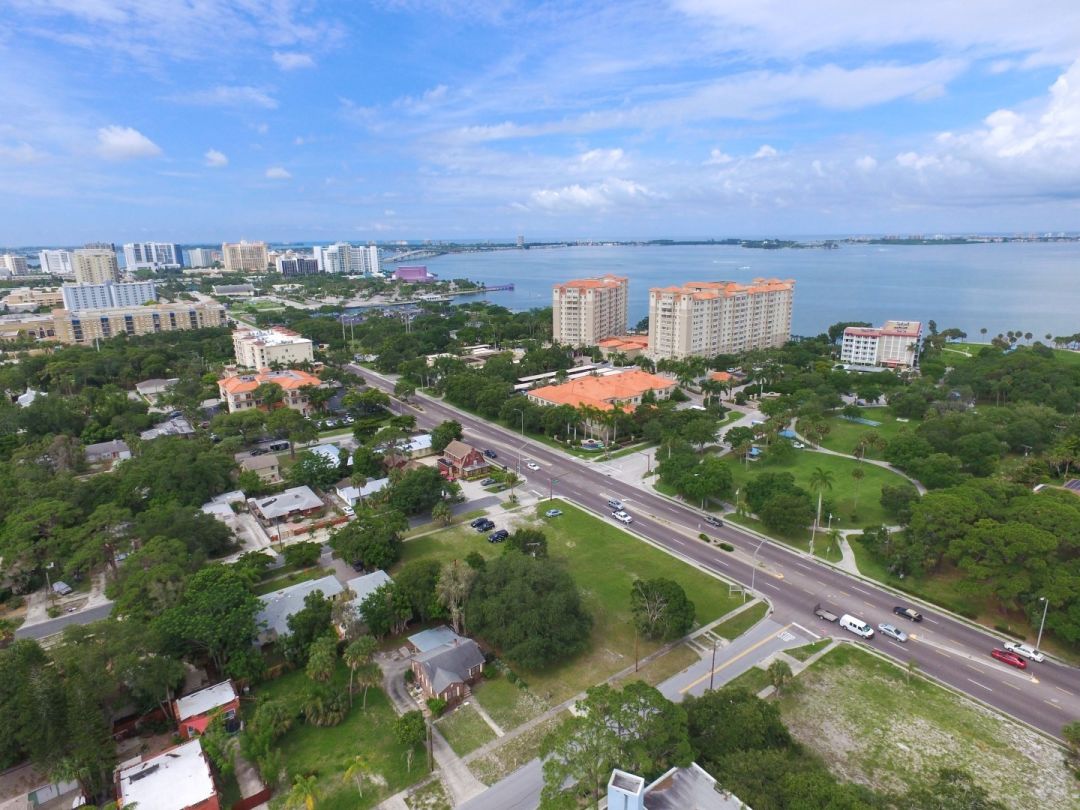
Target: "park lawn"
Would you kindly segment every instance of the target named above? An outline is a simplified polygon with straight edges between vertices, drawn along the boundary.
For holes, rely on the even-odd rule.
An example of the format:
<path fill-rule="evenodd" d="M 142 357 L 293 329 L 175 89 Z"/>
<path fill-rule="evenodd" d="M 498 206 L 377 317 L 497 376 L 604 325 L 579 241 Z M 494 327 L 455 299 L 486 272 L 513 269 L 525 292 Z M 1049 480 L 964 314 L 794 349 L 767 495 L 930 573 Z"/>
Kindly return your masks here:
<path fill-rule="evenodd" d="M 798 689 L 788 690 L 778 701 L 783 719 L 795 738 L 813 749 L 841 779 L 861 782 L 895 793 L 932 780 L 938 768 L 963 768 L 996 799 L 1011 807 L 1076 807 L 1076 784 L 1058 747 L 1040 734 L 917 675 L 912 677 L 903 669 L 853 645 L 839 645 L 797 676 Z"/>
<path fill-rule="evenodd" d="M 344 721 L 337 726 L 320 728 L 307 724 L 299 715 L 292 727 L 276 744 L 283 758 L 286 777 L 271 806 L 279 809 L 296 774 L 317 775 L 320 793 L 317 805 L 321 810 L 344 810 L 373 807 L 382 800 L 425 777 L 428 772 L 426 758 L 421 750 L 416 751 L 410 771 L 407 767 L 404 747 L 395 741 L 394 728 L 398 716 L 382 689 L 372 688 L 368 691 L 366 711 L 361 708 L 361 697 L 357 694 L 352 708 Z M 281 698 L 289 701 L 298 714 L 301 710 L 306 689 L 310 682 L 303 671 L 296 670 L 256 687 L 256 696 L 261 699 Z M 354 758 L 362 754 L 374 772 L 385 781 L 385 786 L 366 785 L 361 799 L 352 780 L 346 783 L 342 776 Z M 348 687 L 348 670 L 340 661 L 331 683 L 342 690 Z"/>
<path fill-rule="evenodd" d="M 861 463 L 857 460 L 806 450 L 796 451 L 791 461 L 786 463 L 771 462 L 767 459 L 750 464 L 731 464 L 735 488 L 741 488 L 756 475 L 765 472 L 789 472 L 795 477 L 795 484 L 812 493 L 809 481 L 815 468 L 820 467 L 832 474 L 832 488 L 824 492 L 824 498 L 832 503 L 832 526 L 840 528 L 861 528 L 872 525 L 886 525 L 891 522 L 879 503 L 882 485 L 908 484 L 902 476 L 872 464 Z M 851 474 L 858 467 L 862 468 L 865 477 L 858 483 L 856 500 L 856 483 Z M 823 530 L 827 523 L 827 516 L 823 513 L 820 526 Z M 857 503 L 857 519 L 853 519 Z"/>
<path fill-rule="evenodd" d="M 644 665 L 636 672 L 632 672 L 616 680 L 613 685 L 620 687 L 634 680 L 639 680 L 650 685 L 655 686 L 670 678 L 699 661 L 701 656 L 686 643 L 680 643 L 666 653 Z"/>
<path fill-rule="evenodd" d="M 712 633 L 728 640 L 733 640 L 743 634 L 759 621 L 765 617 L 769 609 L 768 603 L 760 601 L 727 620 L 712 628 Z"/>
<path fill-rule="evenodd" d="M 920 420 L 899 421 L 884 408 L 866 408 L 862 410 L 862 418 L 882 423 L 879 427 L 873 427 L 849 421 L 836 414 L 827 417 L 826 422 L 830 432 L 823 437 L 821 444 L 827 449 L 849 455 L 853 454 L 860 438 L 867 433 L 872 432 L 876 433 L 885 441 L 891 440 L 905 429 L 914 431 L 920 424 Z M 872 459 L 883 459 L 882 448 L 870 448 L 865 457 Z"/>
<path fill-rule="evenodd" d="M 723 688 L 741 688 L 746 690 L 752 694 L 756 694 L 766 687 L 771 685 L 771 680 L 769 674 L 762 668 L 754 666 L 723 685 Z"/>
<path fill-rule="evenodd" d="M 810 529 L 801 530 L 795 535 L 777 533 L 767 528 L 760 520 L 744 515 L 729 513 L 724 515 L 725 520 L 760 533 L 801 551 L 809 551 Z M 814 550 L 814 557 L 832 562 L 839 562 L 842 558 L 842 552 L 834 544 L 830 546 L 827 534 L 822 530 L 818 534 Z"/>
<path fill-rule="evenodd" d="M 494 732 L 472 705 L 462 705 L 437 721 L 436 727 L 451 747 L 459 756 L 463 756 L 495 738 Z"/>
<path fill-rule="evenodd" d="M 580 589 L 584 605 L 594 620 L 589 647 L 573 660 L 541 671 L 514 671 L 527 682 L 529 691 L 547 705 L 556 705 L 634 664 L 635 634 L 630 611 L 630 589 L 634 579 L 669 578 L 679 583 L 696 607 L 696 625 L 707 624 L 738 606 L 740 597 L 729 595 L 726 584 L 614 526 L 560 500 L 544 501 L 535 511 L 540 514 L 553 507 L 563 510 L 563 515 L 552 519 L 538 518 L 533 522 L 547 533 L 550 558 L 563 562 Z M 486 538 L 465 527 L 450 529 L 403 543 L 403 563 L 415 559 L 436 559 L 442 562 L 462 558 L 474 549 L 488 558 L 503 553 L 502 549 L 487 542 Z M 660 648 L 662 643 L 639 639 L 637 651 L 642 658 Z M 478 698 L 499 724 L 503 722 L 485 699 L 483 688 L 477 690 Z"/>

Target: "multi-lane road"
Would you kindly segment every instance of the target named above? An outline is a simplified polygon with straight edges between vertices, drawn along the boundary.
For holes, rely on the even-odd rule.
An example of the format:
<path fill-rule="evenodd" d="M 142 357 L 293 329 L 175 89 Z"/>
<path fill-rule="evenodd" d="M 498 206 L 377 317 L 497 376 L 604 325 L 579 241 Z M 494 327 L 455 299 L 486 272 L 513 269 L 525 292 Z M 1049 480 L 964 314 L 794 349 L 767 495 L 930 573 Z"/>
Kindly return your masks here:
<path fill-rule="evenodd" d="M 890 622 L 911 634 L 909 642 L 902 644 L 876 634 L 867 644 L 904 665 L 913 660 L 920 670 L 965 693 L 1058 738 L 1064 724 L 1080 718 L 1080 670 L 1048 660 L 1021 671 L 996 661 L 988 654 L 1002 639 L 929 606 L 898 595 L 869 581 L 850 575 L 780 544 L 767 541 L 728 524 L 719 529 L 703 525 L 700 512 L 612 476 L 605 466 L 584 462 L 429 397 L 417 395 L 418 409 L 396 404 L 396 408 L 414 414 L 420 426 L 429 428 L 449 418 L 462 423 L 469 443 L 498 451 L 501 461 L 517 464 L 519 456 L 540 466 L 536 472 L 522 467 L 526 487 L 546 496 L 549 492 L 606 517 L 608 497 L 621 499 L 635 519 L 630 530 L 705 569 L 754 590 L 772 603 L 776 622 L 795 622 L 823 634 L 846 633 L 834 624 L 824 623 L 812 614 L 816 603 L 858 616 L 875 627 L 881 622 Z M 394 383 L 355 364 L 349 368 L 373 386 L 391 393 Z M 924 621 L 915 625 L 892 614 L 895 605 L 912 605 L 924 613 Z M 725 552 L 696 538 L 704 527 L 709 535 L 735 546 L 735 553 Z"/>

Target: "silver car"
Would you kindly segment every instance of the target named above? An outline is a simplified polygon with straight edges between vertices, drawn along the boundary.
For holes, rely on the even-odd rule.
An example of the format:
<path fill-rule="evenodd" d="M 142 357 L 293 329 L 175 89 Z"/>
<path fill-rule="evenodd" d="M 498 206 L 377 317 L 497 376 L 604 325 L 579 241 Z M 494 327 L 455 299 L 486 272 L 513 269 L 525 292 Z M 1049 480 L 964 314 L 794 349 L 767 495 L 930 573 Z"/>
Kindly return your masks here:
<path fill-rule="evenodd" d="M 907 634 L 903 631 L 890 624 L 884 623 L 878 625 L 878 629 L 881 634 L 892 638 L 899 642 L 906 642 L 908 638 Z"/>

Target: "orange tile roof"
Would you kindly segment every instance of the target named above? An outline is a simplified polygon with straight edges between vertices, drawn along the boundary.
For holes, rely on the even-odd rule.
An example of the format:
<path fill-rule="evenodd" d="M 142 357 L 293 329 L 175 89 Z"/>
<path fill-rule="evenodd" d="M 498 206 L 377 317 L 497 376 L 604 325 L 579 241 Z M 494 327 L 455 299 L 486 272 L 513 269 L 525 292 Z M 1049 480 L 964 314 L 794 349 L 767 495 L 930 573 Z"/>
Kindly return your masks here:
<path fill-rule="evenodd" d="M 290 369 L 279 371 L 272 371 L 268 369 L 263 369 L 254 374 L 246 374 L 227 377 L 218 381 L 218 385 L 228 393 L 233 394 L 252 392 L 262 383 L 273 383 L 286 390 L 298 389 L 306 385 L 319 386 L 322 382 L 321 378 L 304 371 L 296 369 Z"/>
<path fill-rule="evenodd" d="M 635 349 L 643 349 L 647 347 L 649 339 L 647 335 L 628 335 L 626 336 L 612 337 L 601 340 L 597 343 L 601 348 L 628 350 Z"/>
<path fill-rule="evenodd" d="M 709 374 L 709 378 L 715 381 L 722 382 L 727 382 L 731 380 L 733 375 L 724 371 L 714 371 Z"/>
<path fill-rule="evenodd" d="M 598 278 L 578 279 L 554 285 L 556 289 L 564 290 L 571 289 L 594 289 L 604 287 L 616 287 L 627 283 L 628 279 L 625 277 L 616 276 L 612 274 L 608 274 Z"/>
<path fill-rule="evenodd" d="M 534 397 L 555 405 L 570 405 L 576 407 L 587 405 L 606 411 L 614 407 L 612 403 L 638 397 L 650 390 L 665 390 L 675 387 L 676 383 L 671 380 L 639 370 L 632 370 L 617 374 L 602 376 L 586 376 L 557 385 L 547 386 L 528 392 L 529 397 Z"/>
<path fill-rule="evenodd" d="M 775 278 L 768 279 L 762 278 L 755 278 L 749 285 L 730 281 L 700 282 L 687 282 L 682 287 L 674 286 L 650 288 L 650 293 L 668 293 L 692 296 L 695 300 L 707 300 L 722 296 L 729 297 L 745 293 L 758 293 L 784 291 L 791 290 L 796 282 L 792 279 L 782 280 Z"/>

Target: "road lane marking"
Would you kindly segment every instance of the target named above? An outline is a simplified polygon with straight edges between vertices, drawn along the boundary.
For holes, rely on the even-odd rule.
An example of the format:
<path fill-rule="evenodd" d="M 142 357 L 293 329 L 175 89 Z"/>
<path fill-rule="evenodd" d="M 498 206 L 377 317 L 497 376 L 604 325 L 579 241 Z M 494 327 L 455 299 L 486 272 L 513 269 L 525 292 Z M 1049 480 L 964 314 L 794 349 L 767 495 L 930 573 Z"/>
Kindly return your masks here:
<path fill-rule="evenodd" d="M 989 687 L 983 684 L 969 678 L 967 678 L 968 682 L 969 682 L 986 690 L 991 692 L 994 690 Z"/>
<path fill-rule="evenodd" d="M 854 590 L 869 596 L 875 595 L 865 590 L 858 587 L 852 586 Z"/>
<path fill-rule="evenodd" d="M 934 624 L 939 624 L 939 622 L 935 620 L 925 617 L 924 616 L 924 621 Z"/>
<path fill-rule="evenodd" d="M 1070 691 L 1059 686 L 1055 686 L 1055 689 L 1062 692 L 1067 695 L 1072 696 L 1074 696 L 1074 693 L 1070 692 Z"/>
<path fill-rule="evenodd" d="M 763 585 L 774 589 L 778 591 L 782 590 L 781 589 L 780 587 L 772 583 L 766 581 L 762 583 Z"/>
<path fill-rule="evenodd" d="M 792 623 L 792 625 L 800 630 L 816 639 L 820 639 L 823 637 L 815 632 L 797 623 Z"/>
<path fill-rule="evenodd" d="M 836 591 L 841 595 L 845 597 L 849 597 L 851 595 L 841 590 Z"/>
<path fill-rule="evenodd" d="M 1066 710 L 1060 705 L 1050 700 L 1044 699 L 1043 702 L 1049 705 L 1062 711 Z"/>
<path fill-rule="evenodd" d="M 725 568 L 729 568 L 730 567 L 727 563 L 720 560 L 715 560 L 710 562 L 710 565 L 714 563 L 721 566 Z"/>
<path fill-rule="evenodd" d="M 1023 691 L 1017 686 L 1007 681 L 1003 681 L 1004 685 L 1008 686 L 1017 690 L 1018 691 Z"/>
<path fill-rule="evenodd" d="M 793 564 L 808 571 L 813 571 L 814 569 L 801 563 L 797 561 Z"/>
<path fill-rule="evenodd" d="M 684 694 L 692 688 L 708 679 L 710 676 L 729 666 L 765 644 L 775 640 L 775 635 L 769 635 L 737 655 L 708 672 L 696 680 L 684 687 L 680 689 L 680 694 Z M 790 623 L 781 629 L 781 633 L 789 629 L 794 623 Z"/>
<path fill-rule="evenodd" d="M 873 609 L 875 606 L 874 604 L 869 602 L 865 600 L 863 600 L 863 604 Z"/>

